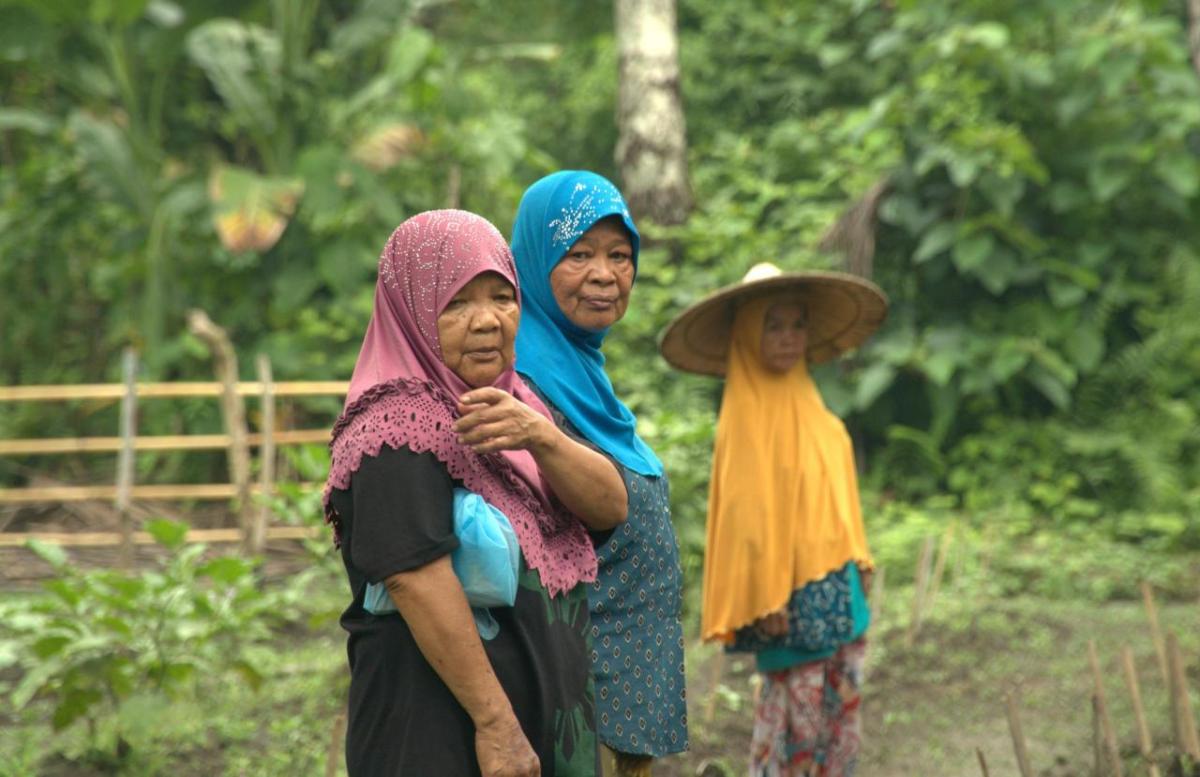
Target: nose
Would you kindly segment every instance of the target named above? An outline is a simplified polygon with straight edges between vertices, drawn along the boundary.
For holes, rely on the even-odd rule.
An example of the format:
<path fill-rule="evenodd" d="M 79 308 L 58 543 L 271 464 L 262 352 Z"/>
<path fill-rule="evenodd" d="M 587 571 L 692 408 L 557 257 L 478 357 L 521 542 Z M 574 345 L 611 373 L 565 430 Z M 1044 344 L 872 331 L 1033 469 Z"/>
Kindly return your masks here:
<path fill-rule="evenodd" d="M 500 327 L 500 323 L 499 318 L 495 311 L 489 306 L 478 306 L 472 313 L 469 323 L 470 331 L 478 333 L 484 333 L 492 331 Z"/>
<path fill-rule="evenodd" d="M 597 257 L 589 263 L 587 280 L 602 285 L 608 285 L 616 282 L 616 274 L 614 266 L 611 260 L 606 257 Z"/>

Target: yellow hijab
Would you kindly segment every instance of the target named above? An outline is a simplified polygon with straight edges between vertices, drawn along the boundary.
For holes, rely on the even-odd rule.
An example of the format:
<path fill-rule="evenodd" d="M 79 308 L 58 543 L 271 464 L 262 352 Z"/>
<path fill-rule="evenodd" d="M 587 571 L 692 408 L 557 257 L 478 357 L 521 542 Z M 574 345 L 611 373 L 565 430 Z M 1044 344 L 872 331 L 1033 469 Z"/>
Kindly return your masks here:
<path fill-rule="evenodd" d="M 772 373 L 759 360 L 766 309 L 785 298 L 778 295 L 746 301 L 737 311 L 731 336 L 724 393 L 717 428 L 709 496 L 703 590 L 702 637 L 731 643 L 734 631 L 784 606 L 795 589 L 822 578 L 853 560 L 866 567 L 872 566 L 861 515 L 852 445 L 842 421 L 826 408 L 803 359 L 786 374 Z"/>

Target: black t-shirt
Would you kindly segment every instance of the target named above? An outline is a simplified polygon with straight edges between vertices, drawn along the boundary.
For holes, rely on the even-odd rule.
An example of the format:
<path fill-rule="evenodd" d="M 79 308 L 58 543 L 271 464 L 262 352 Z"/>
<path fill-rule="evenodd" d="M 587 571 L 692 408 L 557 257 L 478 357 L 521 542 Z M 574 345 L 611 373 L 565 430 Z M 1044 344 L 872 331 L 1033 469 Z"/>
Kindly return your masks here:
<path fill-rule="evenodd" d="M 348 490 L 334 490 L 331 500 L 341 519 L 342 552 L 353 599 L 340 620 L 347 632 L 351 679 L 346 754 L 350 777 L 459 777 L 478 775 L 472 721 L 422 655 L 405 621 L 397 612 L 374 616 L 362 608 L 366 583 L 381 582 L 393 574 L 415 570 L 451 552 L 459 545 L 453 531 L 453 488 L 457 485 L 434 455 L 384 447 L 378 457 L 364 456 Z M 494 639 L 483 641 L 484 649 L 528 739 L 541 759 L 543 775 L 561 777 L 595 777 L 598 759 L 594 721 L 586 585 L 551 599 L 536 573 L 526 567 L 523 556 L 517 598 L 512 608 L 491 608 L 501 630 Z"/>

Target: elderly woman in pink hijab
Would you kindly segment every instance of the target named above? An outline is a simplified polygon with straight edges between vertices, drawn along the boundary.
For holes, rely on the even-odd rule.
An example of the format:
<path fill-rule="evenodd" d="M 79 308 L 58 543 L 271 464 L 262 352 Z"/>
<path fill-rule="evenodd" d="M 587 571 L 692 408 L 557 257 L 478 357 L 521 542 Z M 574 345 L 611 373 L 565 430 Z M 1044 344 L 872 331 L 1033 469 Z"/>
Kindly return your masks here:
<path fill-rule="evenodd" d="M 373 313 L 352 378 L 345 408 L 333 429 L 331 470 L 325 494 L 326 517 L 335 528 L 354 599 L 340 620 L 347 633 L 351 677 L 346 755 L 350 777 L 417 775 L 507 777 L 596 777 L 598 757 L 588 643 L 587 583 L 595 579 L 597 563 L 586 529 L 609 529 L 624 521 L 626 496 L 617 470 L 600 454 L 570 439 L 555 427 L 546 408 L 513 371 L 513 343 L 521 312 L 516 272 L 505 240 L 486 219 L 461 211 L 433 211 L 413 217 L 397 227 L 381 256 Z M 505 516 L 520 547 L 513 606 L 490 607 L 488 631 L 478 624 L 450 557 L 460 544 L 455 528 L 457 489 L 476 495 Z M 371 589 L 386 591 L 388 610 L 368 605 Z"/>

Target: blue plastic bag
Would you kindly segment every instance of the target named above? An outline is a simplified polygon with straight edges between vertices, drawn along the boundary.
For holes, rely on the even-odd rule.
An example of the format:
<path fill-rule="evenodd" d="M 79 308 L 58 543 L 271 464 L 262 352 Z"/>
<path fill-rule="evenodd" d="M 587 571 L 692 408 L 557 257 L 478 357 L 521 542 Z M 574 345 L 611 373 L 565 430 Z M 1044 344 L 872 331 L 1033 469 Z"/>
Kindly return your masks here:
<path fill-rule="evenodd" d="M 460 581 L 474 615 L 478 631 L 484 639 L 491 639 L 498 633 L 499 625 L 488 611 L 487 607 L 512 606 L 516 598 L 520 553 L 518 541 L 507 517 L 477 494 L 461 488 L 455 488 L 453 494 L 454 531 L 461 545 L 451 554 L 452 568 Z M 382 614 L 397 611 L 383 583 L 368 584 L 364 599 L 364 609 L 373 614 Z"/>

